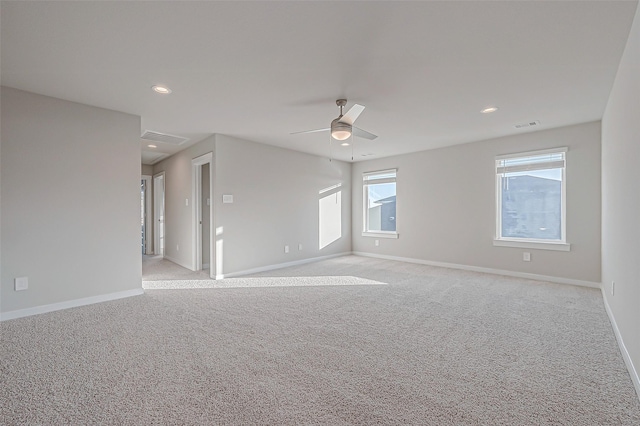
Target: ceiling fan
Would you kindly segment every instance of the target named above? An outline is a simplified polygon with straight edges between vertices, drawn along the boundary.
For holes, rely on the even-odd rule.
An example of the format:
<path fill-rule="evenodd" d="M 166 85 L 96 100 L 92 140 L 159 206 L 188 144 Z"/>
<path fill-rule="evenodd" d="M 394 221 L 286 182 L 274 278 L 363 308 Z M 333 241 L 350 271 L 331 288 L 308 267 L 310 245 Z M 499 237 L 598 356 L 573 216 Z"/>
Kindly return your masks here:
<path fill-rule="evenodd" d="M 302 134 L 326 131 L 331 131 L 331 135 L 335 140 L 343 141 L 352 136 L 360 137 L 371 140 L 377 138 L 377 136 L 352 125 L 366 107 L 355 103 L 344 115 L 343 113 L 343 107 L 347 104 L 347 99 L 336 99 L 336 104 L 340 109 L 340 115 L 332 121 L 329 128 L 325 128 L 291 133 L 292 134 Z"/>

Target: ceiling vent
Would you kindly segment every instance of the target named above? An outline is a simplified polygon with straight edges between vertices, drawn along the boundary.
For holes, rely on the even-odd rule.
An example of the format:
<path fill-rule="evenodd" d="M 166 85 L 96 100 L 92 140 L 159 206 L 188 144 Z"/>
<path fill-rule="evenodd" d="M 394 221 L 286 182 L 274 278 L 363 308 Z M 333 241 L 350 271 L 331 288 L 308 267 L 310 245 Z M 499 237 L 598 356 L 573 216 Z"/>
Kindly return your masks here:
<path fill-rule="evenodd" d="M 141 138 L 147 140 L 152 141 L 174 145 L 180 145 L 184 143 L 189 140 L 188 138 L 151 131 L 146 130 L 142 135 Z"/>
<path fill-rule="evenodd" d="M 519 129 L 521 128 L 525 128 L 530 127 L 537 126 L 541 125 L 539 121 L 530 121 L 532 122 L 523 123 L 515 125 L 515 128 Z"/>

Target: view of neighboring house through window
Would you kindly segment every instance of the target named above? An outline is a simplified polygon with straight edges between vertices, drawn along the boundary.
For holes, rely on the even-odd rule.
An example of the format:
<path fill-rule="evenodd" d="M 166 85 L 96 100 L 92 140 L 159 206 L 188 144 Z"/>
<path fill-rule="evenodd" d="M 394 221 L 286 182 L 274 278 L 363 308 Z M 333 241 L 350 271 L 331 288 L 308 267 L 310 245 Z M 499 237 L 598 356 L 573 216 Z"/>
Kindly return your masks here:
<path fill-rule="evenodd" d="M 396 212 L 396 169 L 366 173 L 363 174 L 364 203 L 364 233 L 387 234 L 390 236 L 396 236 L 397 229 Z"/>
<path fill-rule="evenodd" d="M 566 147 L 556 149 L 496 157 L 497 193 L 497 239 L 542 242 L 565 243 L 565 161 Z"/>

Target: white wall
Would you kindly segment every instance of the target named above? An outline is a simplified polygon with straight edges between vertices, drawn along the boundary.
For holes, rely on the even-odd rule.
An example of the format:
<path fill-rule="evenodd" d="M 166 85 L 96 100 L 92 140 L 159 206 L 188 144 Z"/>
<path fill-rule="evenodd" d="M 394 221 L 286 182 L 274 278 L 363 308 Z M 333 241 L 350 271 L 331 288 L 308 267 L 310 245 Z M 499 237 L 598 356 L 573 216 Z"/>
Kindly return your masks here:
<path fill-rule="evenodd" d="M 0 290 L 2 294 L 1 309 L 2 313 L 141 288 L 140 225 L 140 117 L 2 87 L 1 91 L 2 139 L 1 173 L 2 187 L 1 250 L 3 255 Z M 29 290 L 20 292 L 13 291 L 14 277 L 29 276 Z"/>
<path fill-rule="evenodd" d="M 222 256 L 222 267 L 216 271 L 217 275 L 235 273 L 261 267 L 351 251 L 351 213 L 350 209 L 351 189 L 350 185 L 351 165 L 343 162 L 275 147 L 242 140 L 222 135 L 216 135 L 214 192 L 215 196 L 214 225 L 220 234 L 216 236 L 217 247 L 222 246 L 222 250 L 215 253 L 219 261 Z M 326 219 L 332 222 L 326 226 L 340 225 L 341 237 L 320 250 L 319 243 L 319 217 L 320 191 L 336 184 L 341 184 L 340 191 L 342 210 L 341 215 Z M 221 203 L 223 194 L 234 195 L 233 205 Z M 284 254 L 284 245 L 290 245 L 290 253 Z M 302 244 L 302 251 L 298 250 L 298 243 Z"/>
<path fill-rule="evenodd" d="M 201 179 L 201 191 L 202 203 L 201 207 L 202 229 L 202 251 L 201 255 L 202 259 L 202 265 L 210 264 L 210 218 L 211 200 L 209 200 L 209 205 L 207 202 L 210 197 L 210 168 L 209 164 L 204 164 L 201 169 L 202 170 Z"/>
<path fill-rule="evenodd" d="M 640 368 L 640 103 L 640 8 L 638 8 L 630 34 L 609 99 L 602 122 L 602 271 L 604 294 L 632 362 L 637 373 Z M 640 395 L 640 383 L 636 372 L 635 377 L 636 387 Z M 611 293 L 612 281 L 615 281 L 615 295 Z"/>
<path fill-rule="evenodd" d="M 219 231 L 214 244 L 214 257 L 219 260 L 211 266 L 216 275 L 227 275 L 289 262 L 351 251 L 350 164 L 289 150 L 221 135 L 215 135 L 154 165 L 154 173 L 165 172 L 166 188 L 166 258 L 187 268 L 192 268 L 193 239 L 192 234 L 192 180 L 191 163 L 193 159 L 209 152 L 214 152 L 214 163 L 209 172 L 213 174 L 214 194 L 212 205 L 214 212 L 213 227 Z M 342 232 L 340 238 L 323 248 L 319 249 L 319 216 L 320 190 L 339 183 L 342 208 L 341 215 L 336 218 Z M 233 204 L 222 204 L 222 194 L 234 195 Z M 284 254 L 284 245 L 290 245 L 290 253 Z M 298 250 L 298 244 L 302 244 L 302 250 Z M 189 198 L 189 207 L 184 203 Z"/>
<path fill-rule="evenodd" d="M 356 163 L 353 168 L 353 251 L 383 255 L 549 276 L 598 284 L 600 279 L 600 122 L 579 125 L 535 132 L 393 157 Z M 492 246 L 495 232 L 495 155 L 568 146 L 566 175 L 567 195 L 567 238 L 572 250 L 567 252 Z M 397 213 L 398 239 L 379 239 L 380 247 L 374 247 L 374 238 L 361 236 L 362 226 L 362 173 L 398 167 L 397 182 Z M 522 262 L 522 251 L 531 252 L 531 262 Z"/>
<path fill-rule="evenodd" d="M 174 262 L 186 268 L 192 269 L 194 243 L 192 239 L 192 218 L 193 214 L 192 185 L 192 159 L 214 151 L 215 138 L 211 136 L 195 145 L 177 153 L 166 159 L 155 164 L 153 170 L 154 174 L 165 171 L 165 257 Z M 189 200 L 188 207 L 184 201 Z"/>

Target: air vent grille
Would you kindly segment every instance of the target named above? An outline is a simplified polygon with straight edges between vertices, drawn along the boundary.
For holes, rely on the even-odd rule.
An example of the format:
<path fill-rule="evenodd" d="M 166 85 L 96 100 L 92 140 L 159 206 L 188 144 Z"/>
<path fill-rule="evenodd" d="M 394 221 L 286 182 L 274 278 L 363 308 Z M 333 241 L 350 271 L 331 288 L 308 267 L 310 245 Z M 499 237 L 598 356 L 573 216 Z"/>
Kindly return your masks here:
<path fill-rule="evenodd" d="M 141 137 L 141 138 L 146 140 L 164 143 L 174 145 L 180 145 L 184 143 L 189 140 L 188 138 L 151 131 L 146 130 Z"/>
<path fill-rule="evenodd" d="M 516 127 L 517 129 L 531 127 L 540 125 L 540 122 L 538 121 L 529 121 L 531 122 L 523 123 L 515 125 L 515 129 Z"/>

